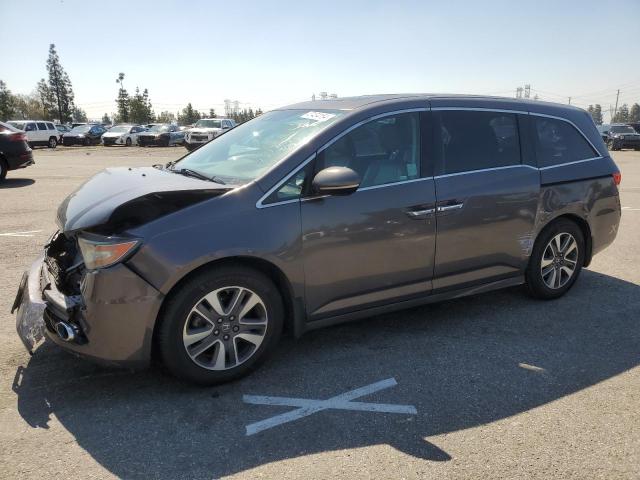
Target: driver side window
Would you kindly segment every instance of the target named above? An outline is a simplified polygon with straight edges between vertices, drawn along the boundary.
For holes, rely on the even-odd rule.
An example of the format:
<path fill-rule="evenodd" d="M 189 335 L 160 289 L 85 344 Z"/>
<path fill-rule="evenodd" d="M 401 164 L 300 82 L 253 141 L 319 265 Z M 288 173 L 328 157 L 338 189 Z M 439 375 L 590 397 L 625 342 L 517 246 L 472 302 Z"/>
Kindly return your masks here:
<path fill-rule="evenodd" d="M 317 158 L 315 172 L 334 166 L 348 167 L 358 173 L 361 180 L 360 188 L 394 183 L 420 178 L 420 120 L 419 113 L 413 112 L 386 116 L 364 124 L 340 138 L 320 153 Z"/>

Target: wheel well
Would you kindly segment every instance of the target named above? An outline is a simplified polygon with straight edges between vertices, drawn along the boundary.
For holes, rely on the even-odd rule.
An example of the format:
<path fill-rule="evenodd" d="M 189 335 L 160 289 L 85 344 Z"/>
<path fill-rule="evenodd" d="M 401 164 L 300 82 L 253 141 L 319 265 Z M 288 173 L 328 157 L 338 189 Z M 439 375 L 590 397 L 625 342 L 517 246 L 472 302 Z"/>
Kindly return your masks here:
<path fill-rule="evenodd" d="M 253 269 L 262 273 L 273 281 L 281 296 L 285 312 L 284 326 L 286 331 L 294 331 L 295 312 L 293 299 L 294 297 L 292 288 L 287 278 L 281 270 L 273 264 L 265 260 L 253 257 L 245 257 L 239 256 L 216 260 L 203 265 L 190 272 L 173 285 L 165 297 L 157 318 L 161 318 L 165 307 L 174 293 L 178 291 L 181 286 L 191 278 L 209 269 L 224 266 L 240 266 Z M 152 358 L 158 358 L 156 336 L 159 329 L 159 321 L 156 321 L 154 326 L 152 352 Z"/>
<path fill-rule="evenodd" d="M 581 230 L 585 241 L 585 253 L 584 266 L 586 267 L 590 264 L 592 257 L 592 238 L 590 226 L 586 220 L 582 218 L 577 215 L 571 214 L 563 214 L 555 218 L 544 227 L 546 228 L 552 224 L 561 219 L 569 220 L 576 224 Z"/>

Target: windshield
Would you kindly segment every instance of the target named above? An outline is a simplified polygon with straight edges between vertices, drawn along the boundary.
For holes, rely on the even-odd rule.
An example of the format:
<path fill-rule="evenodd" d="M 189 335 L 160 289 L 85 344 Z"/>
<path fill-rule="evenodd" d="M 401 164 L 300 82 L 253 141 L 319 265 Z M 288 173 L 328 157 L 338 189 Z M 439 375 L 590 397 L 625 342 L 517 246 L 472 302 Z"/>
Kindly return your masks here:
<path fill-rule="evenodd" d="M 612 126 L 610 130 L 613 133 L 636 133 L 634 129 L 630 126 L 629 126 L 623 125 L 625 126 Z"/>
<path fill-rule="evenodd" d="M 167 132 L 169 129 L 170 128 L 166 125 L 154 125 L 148 130 L 151 132 Z"/>
<path fill-rule="evenodd" d="M 221 128 L 221 121 L 219 120 L 200 120 L 195 123 L 195 128 Z"/>
<path fill-rule="evenodd" d="M 78 133 L 83 133 L 88 132 L 91 128 L 93 126 L 89 125 L 81 125 L 72 129 L 71 132 Z"/>
<path fill-rule="evenodd" d="M 109 128 L 109 132 L 120 133 L 128 133 L 131 128 L 130 126 L 115 126 L 110 129 Z"/>
<path fill-rule="evenodd" d="M 14 121 L 10 122 L 7 122 L 7 123 L 20 130 L 24 130 L 25 128 L 26 122 L 19 122 Z"/>
<path fill-rule="evenodd" d="M 342 116 L 344 112 L 334 111 L 280 110 L 266 113 L 227 132 L 185 157 L 174 167 L 175 169 L 188 168 L 211 177 L 218 177 L 226 183 L 242 184 L 258 178 L 276 164 Z"/>

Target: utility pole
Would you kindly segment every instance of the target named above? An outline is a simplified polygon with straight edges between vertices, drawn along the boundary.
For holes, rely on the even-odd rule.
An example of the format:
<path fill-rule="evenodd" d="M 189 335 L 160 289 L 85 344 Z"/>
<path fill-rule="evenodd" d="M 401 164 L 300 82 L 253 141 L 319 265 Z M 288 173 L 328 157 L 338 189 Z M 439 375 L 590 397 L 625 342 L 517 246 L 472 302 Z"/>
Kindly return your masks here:
<path fill-rule="evenodd" d="M 611 121 L 612 124 L 614 121 L 614 119 L 617 113 L 618 103 L 620 90 L 619 89 L 617 90 L 616 101 L 614 111 Z"/>

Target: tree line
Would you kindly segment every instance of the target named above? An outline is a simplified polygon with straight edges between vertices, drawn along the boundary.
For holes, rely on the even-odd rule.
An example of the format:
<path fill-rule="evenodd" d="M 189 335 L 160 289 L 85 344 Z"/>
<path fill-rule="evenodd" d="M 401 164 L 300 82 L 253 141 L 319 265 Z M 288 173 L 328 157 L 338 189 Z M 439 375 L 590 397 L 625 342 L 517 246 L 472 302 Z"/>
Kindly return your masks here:
<path fill-rule="evenodd" d="M 4 81 L 0 80 L 0 119 L 6 120 L 15 119 L 42 119 L 65 123 L 75 121 L 86 121 L 86 113 L 75 105 L 72 83 L 68 75 L 62 66 L 54 44 L 50 44 L 48 58 L 46 63 L 47 79 L 43 78 L 38 82 L 33 92 L 29 94 L 13 94 L 9 89 Z"/>
<path fill-rule="evenodd" d="M 640 103 L 634 103 L 630 108 L 627 104 L 623 104 L 614 115 L 611 123 L 623 123 L 640 122 Z M 594 105 L 588 105 L 587 111 L 592 117 L 596 125 L 603 125 L 603 119 L 601 104 L 596 104 Z"/>
<path fill-rule="evenodd" d="M 38 82 L 33 92 L 25 95 L 12 93 L 4 81 L 0 80 L 0 120 L 23 119 L 51 120 L 61 123 L 87 122 L 86 112 L 74 104 L 73 88 L 69 76 L 62 66 L 54 44 L 50 44 L 48 58 L 46 63 L 47 79 L 43 78 Z M 172 112 L 164 111 L 157 115 L 154 112 L 147 87 L 141 90 L 137 85 L 134 93 L 130 95 L 124 85 L 125 73 L 121 71 L 115 81 L 119 85 L 116 101 L 116 113 L 113 119 L 106 113 L 102 116 L 102 124 L 125 123 L 146 124 L 155 122 L 162 123 L 170 123 L 177 122 L 184 125 L 192 124 L 202 118 L 216 118 L 215 110 L 210 108 L 208 112 L 198 112 L 190 103 L 176 115 Z M 263 110 L 244 109 L 228 115 L 239 124 L 261 114 Z"/>

